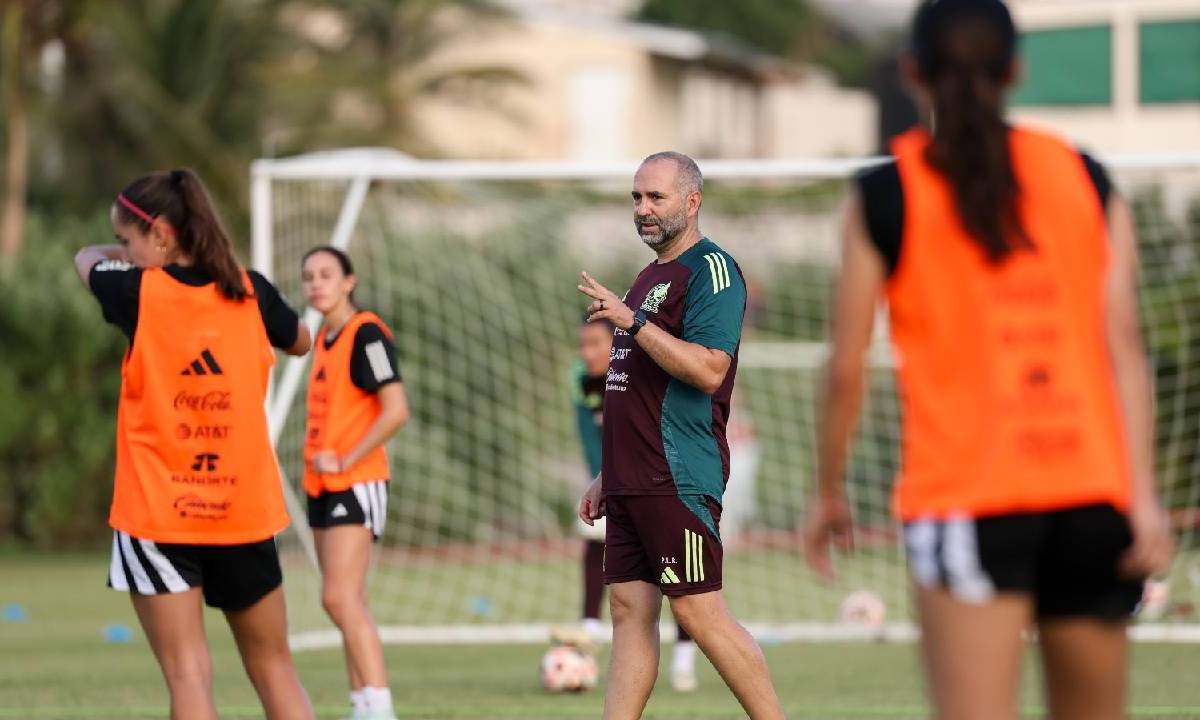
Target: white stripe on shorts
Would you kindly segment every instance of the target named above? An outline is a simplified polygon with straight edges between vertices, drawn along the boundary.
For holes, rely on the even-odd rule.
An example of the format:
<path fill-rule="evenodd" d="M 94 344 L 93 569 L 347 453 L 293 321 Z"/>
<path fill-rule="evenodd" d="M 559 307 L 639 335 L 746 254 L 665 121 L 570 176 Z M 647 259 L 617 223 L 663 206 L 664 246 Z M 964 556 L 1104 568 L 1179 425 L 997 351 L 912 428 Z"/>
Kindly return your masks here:
<path fill-rule="evenodd" d="M 376 523 L 374 534 L 378 537 L 382 536 L 387 518 L 388 496 L 388 483 L 385 481 L 378 481 L 376 485 L 379 498 L 379 505 L 380 511 Z"/>
<path fill-rule="evenodd" d="M 119 537 L 119 532 L 114 530 L 113 535 L 113 541 L 112 554 L 110 563 L 109 584 L 114 590 L 123 591 L 129 591 L 128 581 L 121 556 Z"/>
<path fill-rule="evenodd" d="M 149 575 L 134 551 L 130 535 L 123 532 L 117 532 L 123 559 L 126 566 L 132 574 L 137 592 L 144 595 L 155 595 L 157 591 Z"/>
<path fill-rule="evenodd" d="M 351 488 L 364 515 L 363 527 L 373 528 L 372 521 L 372 506 L 369 499 L 368 492 L 368 483 L 355 483 Z"/>
<path fill-rule="evenodd" d="M 942 555 L 948 578 L 948 583 L 952 592 L 959 600 L 970 603 L 983 603 L 989 601 L 995 594 L 994 584 L 989 576 L 984 572 L 980 562 L 975 520 L 969 517 L 958 517 L 945 520 Z"/>
<path fill-rule="evenodd" d="M 169 592 L 174 593 L 184 592 L 189 589 L 189 586 L 179 573 L 173 566 L 170 561 L 157 547 L 153 541 L 142 539 L 138 541 L 143 551 Z"/>
<path fill-rule="evenodd" d="M 939 572 L 936 554 L 937 534 L 937 522 L 931 519 L 922 519 L 908 523 L 904 529 L 904 533 L 911 571 L 915 581 L 921 586 L 928 587 L 936 585 L 939 581 Z"/>

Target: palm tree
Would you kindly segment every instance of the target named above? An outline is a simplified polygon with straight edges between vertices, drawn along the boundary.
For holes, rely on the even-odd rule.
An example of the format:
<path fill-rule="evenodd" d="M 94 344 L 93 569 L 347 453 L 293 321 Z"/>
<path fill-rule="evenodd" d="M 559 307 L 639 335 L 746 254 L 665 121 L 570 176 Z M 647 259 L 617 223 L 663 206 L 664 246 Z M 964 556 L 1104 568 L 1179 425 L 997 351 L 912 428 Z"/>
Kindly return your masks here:
<path fill-rule="evenodd" d="M 4 192 L 0 207 L 0 259 L 11 259 L 21 251 L 23 243 L 30 149 L 29 116 L 39 57 L 44 46 L 53 39 L 62 10 L 61 4 L 50 0 L 6 0 L 0 7 L 0 95 L 4 104 L 5 149 Z"/>

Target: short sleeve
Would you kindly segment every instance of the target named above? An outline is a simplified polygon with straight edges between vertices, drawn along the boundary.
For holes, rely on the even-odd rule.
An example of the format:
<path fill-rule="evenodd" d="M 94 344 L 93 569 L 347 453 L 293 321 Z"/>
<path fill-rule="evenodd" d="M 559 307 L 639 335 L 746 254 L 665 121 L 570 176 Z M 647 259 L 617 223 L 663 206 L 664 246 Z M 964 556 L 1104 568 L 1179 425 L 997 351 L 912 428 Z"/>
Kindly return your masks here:
<path fill-rule="evenodd" d="M 92 268 L 88 276 L 90 289 L 99 302 L 104 319 L 122 330 L 131 342 L 137 326 L 140 289 L 142 270 L 129 263 L 115 260 L 106 260 L 98 263 Z"/>
<path fill-rule="evenodd" d="M 865 223 L 871 242 L 884 261 L 888 277 L 893 274 L 899 262 L 904 222 L 904 203 L 903 190 L 896 161 L 890 161 L 863 171 L 856 176 L 856 184 L 859 192 Z"/>
<path fill-rule="evenodd" d="M 737 266 L 727 254 L 718 251 L 704 254 L 702 263 L 694 270 L 689 280 L 684 306 L 682 339 L 712 349 L 720 350 L 731 356 L 735 354 L 740 341 L 747 294 L 744 280 Z"/>
<path fill-rule="evenodd" d="M 1108 202 L 1112 192 L 1112 184 L 1109 176 L 1104 166 L 1087 153 L 1081 151 L 1080 155 L 1093 186 L 1101 203 L 1101 207 L 1107 211 Z"/>
<path fill-rule="evenodd" d="M 275 286 L 257 271 L 249 271 L 248 274 L 254 289 L 259 309 L 268 338 L 273 346 L 280 349 L 286 349 L 295 345 L 299 329 L 299 316 L 284 300 Z"/>
<path fill-rule="evenodd" d="M 365 392 L 374 393 L 382 386 L 402 379 L 398 368 L 394 344 L 379 324 L 372 322 L 365 322 L 356 330 L 350 363 L 350 372 L 352 383 Z"/>

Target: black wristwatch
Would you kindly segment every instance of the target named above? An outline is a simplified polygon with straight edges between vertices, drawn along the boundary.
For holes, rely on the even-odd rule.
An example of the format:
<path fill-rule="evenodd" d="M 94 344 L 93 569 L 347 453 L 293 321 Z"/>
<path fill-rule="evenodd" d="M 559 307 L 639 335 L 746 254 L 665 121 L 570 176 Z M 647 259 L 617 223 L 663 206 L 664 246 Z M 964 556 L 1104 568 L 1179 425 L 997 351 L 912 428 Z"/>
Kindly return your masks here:
<path fill-rule="evenodd" d="M 645 311 L 639 310 L 634 314 L 633 321 L 627 332 L 630 336 L 635 336 L 647 322 L 647 317 Z"/>

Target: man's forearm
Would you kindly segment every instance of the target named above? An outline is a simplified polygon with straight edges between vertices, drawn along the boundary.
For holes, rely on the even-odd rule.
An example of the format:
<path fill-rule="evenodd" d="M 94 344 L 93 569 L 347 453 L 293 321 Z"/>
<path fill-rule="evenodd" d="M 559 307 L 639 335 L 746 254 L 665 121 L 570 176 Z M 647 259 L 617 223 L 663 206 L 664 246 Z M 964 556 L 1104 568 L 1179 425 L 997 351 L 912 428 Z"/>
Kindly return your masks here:
<path fill-rule="evenodd" d="M 722 384 L 729 366 L 729 356 L 719 351 L 680 339 L 651 323 L 647 323 L 634 338 L 657 364 L 673 377 L 708 394 L 714 393 Z"/>

